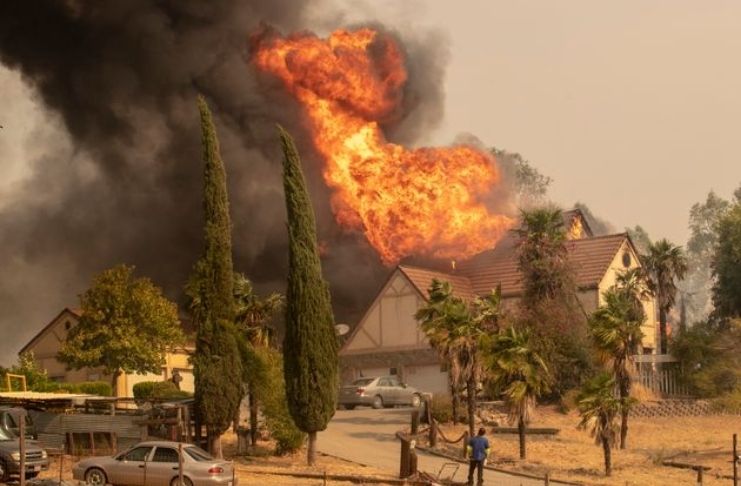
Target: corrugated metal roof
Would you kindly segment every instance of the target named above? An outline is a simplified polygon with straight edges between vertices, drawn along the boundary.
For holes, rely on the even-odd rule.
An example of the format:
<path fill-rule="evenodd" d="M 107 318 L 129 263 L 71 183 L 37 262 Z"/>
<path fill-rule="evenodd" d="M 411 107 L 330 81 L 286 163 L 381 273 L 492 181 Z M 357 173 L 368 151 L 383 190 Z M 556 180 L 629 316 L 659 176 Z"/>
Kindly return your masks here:
<path fill-rule="evenodd" d="M 0 392 L 0 398 L 4 398 L 24 400 L 72 400 L 85 399 L 89 400 L 100 399 L 107 399 L 104 397 L 100 397 L 95 395 L 81 394 L 53 393 L 49 392 L 18 391 L 16 392 Z"/>

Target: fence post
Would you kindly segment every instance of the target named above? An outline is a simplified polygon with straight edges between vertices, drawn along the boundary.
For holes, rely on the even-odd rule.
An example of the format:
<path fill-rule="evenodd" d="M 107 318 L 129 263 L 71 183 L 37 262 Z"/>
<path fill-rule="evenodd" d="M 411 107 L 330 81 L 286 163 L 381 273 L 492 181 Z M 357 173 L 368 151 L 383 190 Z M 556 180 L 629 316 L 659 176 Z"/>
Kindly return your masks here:
<path fill-rule="evenodd" d="M 468 431 L 465 431 L 463 436 L 462 447 L 462 458 L 466 459 L 467 453 L 467 449 L 469 441 L 469 435 Z"/>
<path fill-rule="evenodd" d="M 733 483 L 734 486 L 738 486 L 738 465 L 740 458 L 739 457 L 737 444 L 738 442 L 736 433 L 734 433 L 733 436 Z"/>
<path fill-rule="evenodd" d="M 411 453 L 410 442 L 400 437 L 401 446 L 400 455 L 400 467 L 399 478 L 402 479 L 407 478 L 410 474 L 410 457 Z"/>
<path fill-rule="evenodd" d="M 544 482 L 544 486 L 548 486 L 550 485 L 550 481 L 549 474 L 548 472 L 545 473 Z"/>
<path fill-rule="evenodd" d="M 20 486 L 26 486 L 26 447 L 25 426 L 26 412 L 24 409 L 22 413 L 18 414 L 17 418 L 19 430 L 19 452 L 20 456 L 19 458 L 20 462 L 19 481 Z"/>
<path fill-rule="evenodd" d="M 420 420 L 420 414 L 419 410 L 413 410 L 411 414 L 411 434 L 414 435 L 418 433 L 419 426 Z"/>
<path fill-rule="evenodd" d="M 178 446 L 179 457 L 178 460 L 179 461 L 178 468 L 178 479 L 179 481 L 178 486 L 184 486 L 183 479 L 183 446 L 181 442 Z"/>
<path fill-rule="evenodd" d="M 437 422 L 433 419 L 431 419 L 429 429 L 429 446 L 432 447 L 436 447 L 437 445 Z"/>
<path fill-rule="evenodd" d="M 697 486 L 702 486 L 703 484 L 703 470 L 702 466 L 701 466 L 697 468 Z"/>
<path fill-rule="evenodd" d="M 411 476 L 416 475 L 418 471 L 418 460 L 415 449 L 413 448 L 410 449 L 409 474 Z"/>

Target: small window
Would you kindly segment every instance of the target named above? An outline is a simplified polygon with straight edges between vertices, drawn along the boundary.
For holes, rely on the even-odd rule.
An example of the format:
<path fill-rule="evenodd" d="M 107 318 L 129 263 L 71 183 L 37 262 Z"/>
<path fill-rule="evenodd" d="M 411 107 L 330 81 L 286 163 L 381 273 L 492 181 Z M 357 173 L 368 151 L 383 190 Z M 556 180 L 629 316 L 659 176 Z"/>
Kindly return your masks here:
<path fill-rule="evenodd" d="M 146 460 L 148 456 L 152 449 L 152 447 L 138 447 L 127 452 L 123 457 L 123 460 L 128 461 L 142 462 Z"/>
<path fill-rule="evenodd" d="M 155 451 L 152 461 L 154 462 L 175 463 L 179 463 L 179 457 L 178 453 L 175 449 L 169 448 L 158 447 Z"/>
<path fill-rule="evenodd" d="M 202 462 L 207 462 L 215 459 L 208 453 L 202 449 L 195 446 L 191 446 L 184 449 L 185 453 L 192 458 L 197 461 Z"/>
<path fill-rule="evenodd" d="M 632 259 L 630 253 L 626 251 L 626 252 L 623 253 L 622 258 L 622 262 L 624 267 L 628 268 L 630 267 L 632 263 Z"/>
<path fill-rule="evenodd" d="M 65 329 L 66 331 L 67 329 L 67 331 L 71 329 L 71 323 L 68 321 L 66 321 L 64 325 Z"/>
<path fill-rule="evenodd" d="M 398 374 L 398 372 L 397 368 L 394 367 L 389 369 L 389 375 L 394 376 Z"/>

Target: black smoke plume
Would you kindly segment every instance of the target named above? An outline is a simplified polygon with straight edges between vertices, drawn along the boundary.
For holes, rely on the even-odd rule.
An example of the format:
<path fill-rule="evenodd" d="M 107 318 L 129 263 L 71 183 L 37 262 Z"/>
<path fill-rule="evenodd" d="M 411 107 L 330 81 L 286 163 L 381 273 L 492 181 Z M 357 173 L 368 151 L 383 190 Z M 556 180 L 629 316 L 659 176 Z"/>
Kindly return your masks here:
<path fill-rule="evenodd" d="M 14 361 L 13 354 L 64 306 L 74 306 L 92 275 L 119 262 L 131 263 L 165 289 L 170 298 L 181 299 L 183 285 L 202 247 L 200 134 L 195 100 L 198 93 L 205 94 L 215 115 L 229 178 L 236 269 L 244 272 L 263 290 L 282 290 L 287 261 L 284 206 L 280 181 L 280 162 L 275 123 L 283 123 L 298 137 L 315 204 L 323 247 L 325 277 L 331 282 L 338 321 L 351 321 L 358 317 L 387 272 L 361 235 L 343 234 L 333 221 L 317 161 L 302 133 L 300 112 L 292 99 L 270 80 L 257 75 L 249 64 L 248 37 L 263 22 L 284 33 L 306 29 L 323 33 L 343 25 L 343 15 L 322 2 L 309 0 L 214 1 L 190 0 L 134 0 L 102 2 L 95 0 L 3 0 L 0 4 L 0 64 L 20 72 L 48 110 L 58 114 L 75 147 L 66 153 L 50 142 L 44 156 L 26 162 L 33 170 L 22 189 L 0 212 L 0 330 L 6 338 L 0 344 L 3 365 Z M 438 121 L 442 111 L 442 74 L 447 55 L 445 45 L 435 34 L 402 34 L 411 73 L 404 118 L 392 127 L 391 138 L 409 142 Z"/>

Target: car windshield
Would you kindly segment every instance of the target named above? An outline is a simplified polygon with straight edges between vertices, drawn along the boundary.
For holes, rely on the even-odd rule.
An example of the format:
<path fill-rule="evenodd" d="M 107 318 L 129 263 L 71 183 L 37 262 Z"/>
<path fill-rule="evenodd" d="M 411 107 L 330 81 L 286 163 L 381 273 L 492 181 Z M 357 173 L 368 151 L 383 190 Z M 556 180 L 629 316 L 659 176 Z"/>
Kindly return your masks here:
<path fill-rule="evenodd" d="M 204 450 L 198 447 L 192 446 L 184 449 L 185 453 L 195 460 L 201 462 L 213 461 L 215 459 L 211 455 Z"/>
<path fill-rule="evenodd" d="M 353 384 L 355 386 L 365 386 L 370 384 L 375 378 L 364 378 L 354 381 Z"/>

